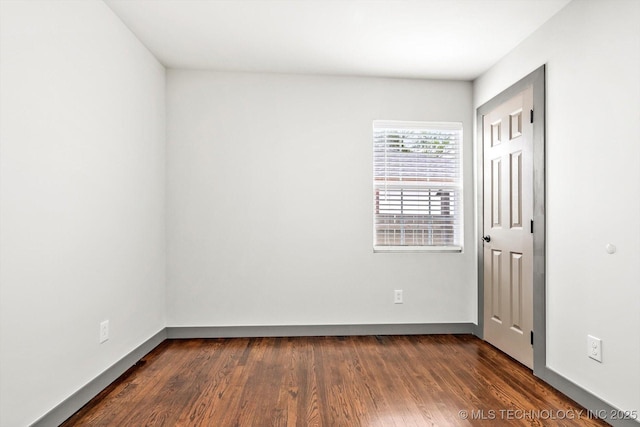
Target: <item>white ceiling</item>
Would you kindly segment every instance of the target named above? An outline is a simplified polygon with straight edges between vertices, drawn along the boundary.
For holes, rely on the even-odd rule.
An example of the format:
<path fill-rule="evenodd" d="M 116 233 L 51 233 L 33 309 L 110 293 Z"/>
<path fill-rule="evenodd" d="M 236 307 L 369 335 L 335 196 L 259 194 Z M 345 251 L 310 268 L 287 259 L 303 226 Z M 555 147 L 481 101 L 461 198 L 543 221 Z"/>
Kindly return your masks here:
<path fill-rule="evenodd" d="M 104 0 L 112 9 L 167 68 L 178 68 L 238 71 L 453 79 L 471 80 L 480 75 L 567 4 L 571 0 Z"/>

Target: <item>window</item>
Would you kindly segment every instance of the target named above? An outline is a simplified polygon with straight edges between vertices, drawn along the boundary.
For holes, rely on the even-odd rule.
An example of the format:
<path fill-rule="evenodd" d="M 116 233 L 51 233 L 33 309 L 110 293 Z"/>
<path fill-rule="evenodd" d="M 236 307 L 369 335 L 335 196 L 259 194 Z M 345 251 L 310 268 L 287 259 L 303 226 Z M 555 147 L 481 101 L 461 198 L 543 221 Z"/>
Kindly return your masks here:
<path fill-rule="evenodd" d="M 374 166 L 373 186 L 374 194 L 374 251 L 461 251 L 462 191 L 461 153 L 462 145 L 462 123 L 409 122 L 393 121 L 373 121 Z"/>

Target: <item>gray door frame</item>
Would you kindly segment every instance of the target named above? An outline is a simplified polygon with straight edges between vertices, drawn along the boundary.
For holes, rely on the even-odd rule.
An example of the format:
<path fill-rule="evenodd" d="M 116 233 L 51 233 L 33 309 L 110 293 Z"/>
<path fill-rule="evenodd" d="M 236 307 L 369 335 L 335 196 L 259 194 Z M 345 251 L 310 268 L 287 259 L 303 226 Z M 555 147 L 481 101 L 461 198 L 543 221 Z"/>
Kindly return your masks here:
<path fill-rule="evenodd" d="M 476 169 L 476 178 L 478 217 L 477 243 L 478 253 L 478 323 L 475 334 L 483 339 L 484 323 L 484 254 L 482 237 L 483 233 L 484 198 L 483 173 L 483 116 L 525 89 L 531 86 L 533 90 L 533 217 L 534 224 L 533 241 L 533 354 L 534 374 L 544 377 L 546 369 L 546 315 L 545 248 L 545 66 L 543 65 L 478 108 L 477 115 L 476 130 L 477 134 L 476 143 L 477 162 Z"/>

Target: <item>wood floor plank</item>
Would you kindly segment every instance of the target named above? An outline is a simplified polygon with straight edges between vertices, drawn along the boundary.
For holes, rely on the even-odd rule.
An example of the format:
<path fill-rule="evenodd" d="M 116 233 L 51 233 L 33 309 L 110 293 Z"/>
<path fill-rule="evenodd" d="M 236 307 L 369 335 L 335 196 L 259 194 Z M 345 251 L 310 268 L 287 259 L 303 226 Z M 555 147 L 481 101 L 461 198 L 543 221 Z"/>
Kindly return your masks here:
<path fill-rule="evenodd" d="M 531 371 L 486 343 L 470 335 L 413 336 L 309 337 L 167 340 L 65 422 L 62 426 L 154 426 L 277 427 L 396 426 L 606 426 L 604 421 L 588 418 L 588 411 L 532 375 Z M 549 415 L 567 414 L 582 416 L 577 419 L 549 419 Z"/>

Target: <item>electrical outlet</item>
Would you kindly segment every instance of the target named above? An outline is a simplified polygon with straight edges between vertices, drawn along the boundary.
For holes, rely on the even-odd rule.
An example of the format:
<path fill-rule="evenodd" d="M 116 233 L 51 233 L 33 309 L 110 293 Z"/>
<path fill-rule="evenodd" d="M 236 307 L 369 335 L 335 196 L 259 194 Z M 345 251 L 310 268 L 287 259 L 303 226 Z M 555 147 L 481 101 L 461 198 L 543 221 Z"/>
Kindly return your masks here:
<path fill-rule="evenodd" d="M 100 323 L 100 332 L 99 337 L 100 343 L 103 343 L 109 339 L 109 320 L 106 320 Z"/>
<path fill-rule="evenodd" d="M 587 353 L 589 357 L 601 363 L 602 363 L 602 342 L 600 339 L 590 335 L 588 335 L 588 346 Z"/>
<path fill-rule="evenodd" d="M 394 304 L 403 304 L 403 291 L 401 290 L 394 290 Z"/>

